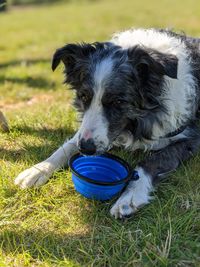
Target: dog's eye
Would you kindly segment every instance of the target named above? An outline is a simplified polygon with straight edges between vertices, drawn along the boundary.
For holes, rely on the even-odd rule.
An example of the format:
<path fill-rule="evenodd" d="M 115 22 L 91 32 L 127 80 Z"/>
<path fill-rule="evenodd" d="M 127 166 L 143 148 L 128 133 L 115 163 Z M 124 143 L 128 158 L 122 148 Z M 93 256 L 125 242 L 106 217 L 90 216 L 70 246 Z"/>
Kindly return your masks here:
<path fill-rule="evenodd" d="M 117 107 L 123 103 L 124 102 L 120 99 L 116 99 L 114 100 L 113 100 L 110 102 L 111 106 L 116 107 Z"/>
<path fill-rule="evenodd" d="M 81 99 L 83 103 L 87 103 L 89 101 L 89 97 L 85 95 L 84 94 L 81 98 Z"/>
<path fill-rule="evenodd" d="M 103 97 L 102 102 L 103 106 L 104 106 L 109 109 L 109 108 L 114 107 L 112 108 L 117 108 L 122 105 L 122 104 L 126 102 L 123 98 L 111 95 L 107 95 Z"/>
<path fill-rule="evenodd" d="M 114 103 L 115 105 L 119 105 L 122 104 L 123 101 L 119 99 L 115 100 Z"/>
<path fill-rule="evenodd" d="M 85 104 L 89 103 L 91 99 L 90 95 L 89 95 L 85 93 L 82 93 L 77 96 L 82 100 L 80 101 L 84 102 L 82 103 Z"/>

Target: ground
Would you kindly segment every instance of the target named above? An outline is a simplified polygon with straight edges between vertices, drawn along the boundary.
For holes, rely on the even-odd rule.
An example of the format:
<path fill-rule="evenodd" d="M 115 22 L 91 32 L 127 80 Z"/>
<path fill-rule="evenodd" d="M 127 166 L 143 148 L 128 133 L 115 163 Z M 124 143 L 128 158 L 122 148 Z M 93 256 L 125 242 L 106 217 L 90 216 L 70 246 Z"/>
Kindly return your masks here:
<path fill-rule="evenodd" d="M 47 184 L 38 189 L 21 190 L 12 183 L 19 172 L 46 158 L 68 137 L 72 135 L 78 126 L 76 122 L 77 115 L 71 106 L 72 92 L 63 85 L 62 66 L 52 74 L 51 67 L 51 57 L 55 49 L 69 42 L 107 40 L 113 32 L 132 27 L 172 27 L 178 30 L 183 30 L 188 34 L 196 36 L 200 35 L 200 4 L 198 0 L 131 1 L 127 0 L 95 1 L 72 1 L 54 5 L 11 8 L 9 12 L 0 15 L 1 34 L 0 51 L 0 109 L 5 113 L 10 125 L 10 133 L 0 133 L 0 266 L 134 266 L 200 266 L 200 163 L 200 154 L 182 166 L 159 185 L 150 204 L 142 209 L 132 218 L 122 221 L 116 220 L 109 215 L 109 210 L 114 200 L 103 203 L 87 200 L 75 192 L 68 169 L 56 172 Z M 116 149 L 113 153 L 120 155 L 134 167 L 141 155 L 137 153 L 124 152 Z"/>

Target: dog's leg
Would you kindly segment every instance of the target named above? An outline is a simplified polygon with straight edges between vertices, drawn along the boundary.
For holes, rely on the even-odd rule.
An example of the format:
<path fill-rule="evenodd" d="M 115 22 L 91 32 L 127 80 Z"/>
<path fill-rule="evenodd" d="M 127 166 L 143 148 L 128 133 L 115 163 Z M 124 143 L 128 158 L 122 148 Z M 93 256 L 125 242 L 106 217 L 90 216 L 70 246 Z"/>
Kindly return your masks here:
<path fill-rule="evenodd" d="M 60 168 L 64 167 L 71 155 L 78 151 L 77 145 L 77 141 L 78 133 L 76 133 L 76 135 L 71 139 L 65 143 L 48 158 L 47 159 L 20 173 L 15 180 L 15 184 L 20 186 L 22 188 L 26 188 L 34 186 L 39 186 L 47 182 L 47 181 L 54 171 Z"/>
<path fill-rule="evenodd" d="M 199 150 L 200 146 L 200 134 L 197 129 L 191 129 L 190 134 L 185 140 L 180 140 L 175 143 L 170 145 L 163 149 L 159 151 L 154 153 L 138 165 L 137 170 L 140 178 L 136 181 L 131 181 L 127 188 L 111 209 L 111 214 L 116 218 L 121 218 L 129 216 L 135 212 L 139 207 L 144 205 L 148 203 L 151 199 L 150 193 L 153 191 L 153 185 L 161 179 L 161 178 L 177 168 L 183 161 L 187 159 L 193 155 Z"/>

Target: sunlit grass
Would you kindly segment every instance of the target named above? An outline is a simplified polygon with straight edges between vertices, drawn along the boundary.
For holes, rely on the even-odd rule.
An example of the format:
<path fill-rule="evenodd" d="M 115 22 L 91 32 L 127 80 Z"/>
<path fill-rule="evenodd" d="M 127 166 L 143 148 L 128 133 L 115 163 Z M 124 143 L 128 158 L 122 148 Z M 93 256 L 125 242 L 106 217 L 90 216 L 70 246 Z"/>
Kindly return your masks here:
<path fill-rule="evenodd" d="M 132 27 L 172 27 L 178 30 L 183 30 L 191 35 L 200 35 L 200 5 L 198 0 L 186 1 L 176 0 L 155 1 L 102 0 L 104 1 L 74 1 L 57 5 L 24 7 L 11 9 L 8 13 L 0 14 L 1 36 L 0 49 L 1 53 L 0 64 L 0 109 L 4 111 L 9 121 L 11 132 L 6 134 L 0 133 L 0 266 L 138 266 L 199 266 L 200 258 L 200 218 L 199 214 L 200 200 L 200 188 L 199 184 L 200 160 L 198 155 L 173 174 L 157 188 L 154 201 L 136 214 L 134 218 L 123 221 L 118 221 L 110 217 L 109 210 L 113 201 L 102 203 L 86 200 L 75 192 L 71 179 L 70 173 L 66 170 L 57 171 L 50 181 L 39 189 L 21 190 L 14 185 L 13 180 L 19 172 L 49 156 L 64 140 L 72 135 L 77 128 L 76 114 L 71 106 L 72 94 L 62 83 L 63 78 L 61 66 L 54 74 L 51 70 L 51 57 L 56 48 L 70 42 L 108 40 L 113 32 Z M 119 150 L 114 152 L 126 159 L 134 167 L 141 156 L 137 153 L 133 154 Z"/>

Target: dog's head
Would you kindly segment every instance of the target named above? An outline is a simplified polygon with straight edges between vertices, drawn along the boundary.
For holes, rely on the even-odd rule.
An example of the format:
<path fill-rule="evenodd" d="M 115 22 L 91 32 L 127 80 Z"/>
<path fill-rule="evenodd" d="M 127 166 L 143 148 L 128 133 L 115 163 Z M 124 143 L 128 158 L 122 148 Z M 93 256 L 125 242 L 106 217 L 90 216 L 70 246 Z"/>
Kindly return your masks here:
<path fill-rule="evenodd" d="M 54 71 L 61 61 L 65 64 L 66 83 L 70 84 L 72 88 L 76 90 L 75 106 L 83 113 L 82 123 L 80 127 L 78 144 L 81 152 L 85 154 L 100 154 L 106 151 L 117 137 L 125 131 L 131 131 L 136 139 L 142 136 L 148 138 L 151 134 L 151 128 L 154 116 L 157 110 L 162 108 L 159 100 L 159 96 L 164 85 L 164 74 L 172 78 L 177 78 L 177 59 L 174 55 L 164 54 L 154 50 L 138 46 L 128 49 L 123 49 L 111 43 L 105 43 L 83 44 L 69 44 L 57 50 L 53 56 L 52 67 Z"/>

